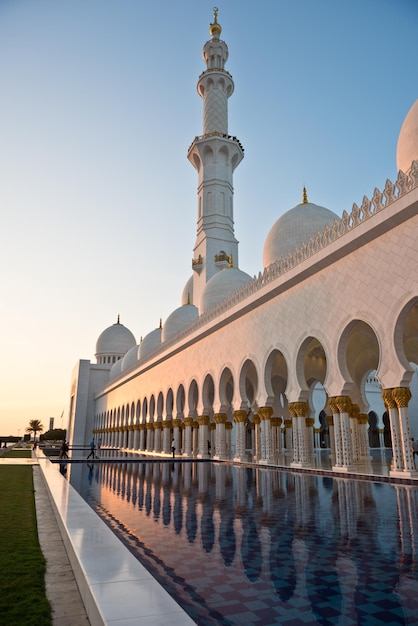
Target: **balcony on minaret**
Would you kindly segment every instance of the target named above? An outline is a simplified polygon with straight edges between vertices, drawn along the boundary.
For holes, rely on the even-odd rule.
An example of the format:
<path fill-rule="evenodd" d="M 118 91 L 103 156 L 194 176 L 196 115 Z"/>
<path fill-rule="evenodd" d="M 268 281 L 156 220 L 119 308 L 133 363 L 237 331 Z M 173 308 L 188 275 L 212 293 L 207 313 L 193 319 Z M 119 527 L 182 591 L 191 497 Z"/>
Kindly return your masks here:
<path fill-rule="evenodd" d="M 223 251 L 219 252 L 221 253 L 215 255 L 214 257 L 215 265 L 217 268 L 222 269 L 226 268 L 230 266 L 230 257 Z"/>
<path fill-rule="evenodd" d="M 193 271 L 200 273 L 203 267 L 203 258 L 201 254 L 200 253 L 196 259 L 192 259 L 192 267 Z"/>

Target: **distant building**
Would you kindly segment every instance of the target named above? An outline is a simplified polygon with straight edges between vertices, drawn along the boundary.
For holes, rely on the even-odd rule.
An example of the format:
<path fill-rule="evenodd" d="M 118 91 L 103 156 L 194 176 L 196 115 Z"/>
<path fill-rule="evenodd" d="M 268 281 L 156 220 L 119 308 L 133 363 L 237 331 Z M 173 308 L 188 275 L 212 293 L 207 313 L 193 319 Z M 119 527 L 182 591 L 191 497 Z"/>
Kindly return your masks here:
<path fill-rule="evenodd" d="M 393 447 L 392 473 L 405 476 L 416 474 L 410 435 L 418 437 L 418 100 L 413 104 L 400 133 L 397 152 L 399 175 L 394 183 L 388 180 L 383 190 L 374 189 L 373 195 L 340 216 L 330 210 L 310 202 L 304 188 L 301 202 L 280 217 L 265 238 L 262 270 L 254 278 L 239 269 L 238 243 L 234 234 L 233 203 L 233 173 L 244 157 L 243 145 L 228 130 L 228 99 L 235 89 L 232 77 L 225 68 L 228 52 L 216 14 L 202 53 L 207 67 L 198 80 L 198 91 L 203 101 L 203 132 L 189 145 L 188 158 L 198 174 L 197 230 L 189 279 L 184 288 L 180 307 L 137 345 L 134 335 L 118 321 L 101 333 L 96 346 L 96 365 L 81 359 L 74 369 L 71 386 L 69 437 L 73 444 L 86 444 L 93 434 L 106 446 L 170 454 L 172 438 L 176 440 L 176 451 L 186 457 L 207 457 L 209 440 L 212 458 L 254 459 L 268 465 L 284 455 L 295 468 L 312 465 L 316 448 L 329 448 L 333 468 L 344 471 L 369 458 L 370 447 Z"/>

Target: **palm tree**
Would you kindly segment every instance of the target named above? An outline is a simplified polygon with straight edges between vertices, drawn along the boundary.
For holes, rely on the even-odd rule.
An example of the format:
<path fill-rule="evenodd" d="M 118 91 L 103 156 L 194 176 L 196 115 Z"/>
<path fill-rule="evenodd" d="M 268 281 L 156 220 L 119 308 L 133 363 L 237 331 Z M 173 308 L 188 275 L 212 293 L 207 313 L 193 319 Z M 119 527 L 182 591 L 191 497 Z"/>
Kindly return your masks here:
<path fill-rule="evenodd" d="M 34 441 L 36 441 L 36 436 L 37 432 L 42 432 L 44 428 L 42 424 L 39 419 L 34 419 L 30 420 L 29 425 L 26 429 L 26 432 L 30 433 L 33 432 L 34 434 Z"/>

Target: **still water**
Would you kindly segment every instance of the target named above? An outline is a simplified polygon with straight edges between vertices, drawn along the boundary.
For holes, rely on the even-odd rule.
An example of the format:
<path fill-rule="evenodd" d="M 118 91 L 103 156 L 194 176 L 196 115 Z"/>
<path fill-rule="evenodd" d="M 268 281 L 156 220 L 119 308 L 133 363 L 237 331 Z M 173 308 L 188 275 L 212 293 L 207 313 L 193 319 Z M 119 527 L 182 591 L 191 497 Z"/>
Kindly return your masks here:
<path fill-rule="evenodd" d="M 145 566 L 199 625 L 220 625 L 293 626 L 312 624 L 348 626 L 390 624 L 418 624 L 418 577 L 417 554 L 418 526 L 418 491 L 416 487 L 346 479 L 206 462 L 120 462 L 116 463 L 72 464 L 70 482 Z"/>

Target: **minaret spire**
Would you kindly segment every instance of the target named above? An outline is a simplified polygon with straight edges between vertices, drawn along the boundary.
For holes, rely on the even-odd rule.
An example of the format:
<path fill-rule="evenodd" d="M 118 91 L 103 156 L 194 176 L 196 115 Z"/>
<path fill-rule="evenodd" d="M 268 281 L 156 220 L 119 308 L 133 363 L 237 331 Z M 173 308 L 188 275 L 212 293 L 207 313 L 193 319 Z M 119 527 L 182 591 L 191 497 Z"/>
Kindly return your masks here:
<path fill-rule="evenodd" d="M 228 126 L 228 99 L 234 91 L 234 83 L 232 77 L 224 67 L 229 56 L 227 44 L 220 38 L 222 28 L 218 21 L 218 8 L 214 7 L 213 21 L 210 25 L 209 31 L 211 39 L 204 44 L 202 55 L 207 67 L 198 79 L 197 90 L 203 101 L 203 134 L 195 138 L 188 152 L 188 158 L 198 173 L 198 210 L 197 233 L 192 266 L 194 271 L 193 284 L 193 304 L 199 305 L 200 296 L 208 280 L 224 267 L 219 258 L 232 256 L 238 268 L 238 242 L 234 235 L 233 204 L 233 172 L 243 159 L 244 151 L 237 137 L 229 135 Z"/>

